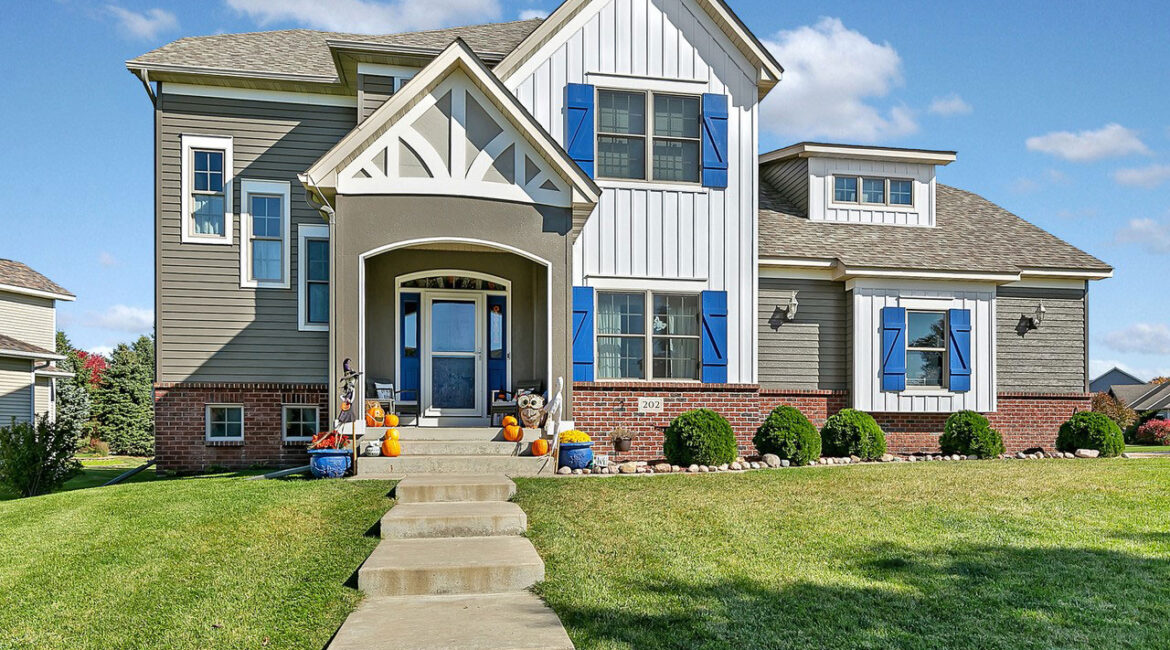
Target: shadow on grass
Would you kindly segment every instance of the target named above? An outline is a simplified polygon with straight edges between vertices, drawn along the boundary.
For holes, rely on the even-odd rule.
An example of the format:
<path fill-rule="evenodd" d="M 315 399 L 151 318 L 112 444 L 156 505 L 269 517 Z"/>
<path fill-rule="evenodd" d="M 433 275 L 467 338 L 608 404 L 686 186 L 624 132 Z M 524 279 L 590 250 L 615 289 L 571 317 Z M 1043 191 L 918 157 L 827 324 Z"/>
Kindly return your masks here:
<path fill-rule="evenodd" d="M 719 580 L 657 576 L 631 579 L 627 584 L 611 585 L 609 593 L 621 594 L 609 603 L 582 597 L 569 586 L 563 595 L 542 584 L 543 593 L 571 633 L 578 647 L 691 648 L 901 648 L 978 647 L 983 648 L 1166 647 L 1170 626 L 1163 607 L 1170 599 L 1170 561 L 1096 549 L 1049 549 L 1001 547 L 967 547 L 928 553 L 883 545 L 838 568 L 832 579 L 808 577 L 771 584 L 748 575 Z"/>

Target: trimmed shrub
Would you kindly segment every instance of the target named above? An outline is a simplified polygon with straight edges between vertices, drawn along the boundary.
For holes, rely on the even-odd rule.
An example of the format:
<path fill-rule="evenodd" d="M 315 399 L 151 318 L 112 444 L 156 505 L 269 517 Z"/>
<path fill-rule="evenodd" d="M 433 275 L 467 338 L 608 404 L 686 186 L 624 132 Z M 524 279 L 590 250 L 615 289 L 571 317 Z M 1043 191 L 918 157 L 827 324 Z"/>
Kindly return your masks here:
<path fill-rule="evenodd" d="M 945 422 L 944 431 L 939 440 L 940 448 L 944 454 L 974 455 L 982 459 L 993 458 L 1005 453 L 1005 447 L 1000 433 L 991 427 L 986 417 L 974 411 L 965 410 L 951 414 Z"/>
<path fill-rule="evenodd" d="M 675 418 L 664 432 L 664 455 L 672 465 L 688 466 L 692 464 L 715 465 L 729 464 L 736 460 L 738 449 L 731 425 L 722 416 L 710 409 L 696 409 L 684 413 Z"/>
<path fill-rule="evenodd" d="M 1103 457 L 1118 456 L 1124 448 L 1123 434 L 1117 424 L 1101 413 L 1087 412 L 1078 412 L 1061 425 L 1056 442 L 1057 449 L 1066 452 L 1074 452 L 1078 449 L 1094 449 L 1100 451 Z"/>
<path fill-rule="evenodd" d="M 17 423 L 13 420 L 10 426 L 0 428 L 0 482 L 25 497 L 45 494 L 59 487 L 81 470 L 81 465 L 74 458 L 78 445 L 78 438 L 70 428 L 52 423 L 45 414 L 34 423 Z"/>
<path fill-rule="evenodd" d="M 1135 442 L 1148 445 L 1170 445 L 1170 421 L 1159 419 L 1151 419 L 1137 429 L 1137 433 L 1135 437 Z"/>
<path fill-rule="evenodd" d="M 782 459 L 786 459 L 797 465 L 806 465 L 821 456 L 821 438 L 819 433 L 804 414 L 794 407 L 786 405 L 775 407 L 757 430 L 752 442 L 760 454 L 774 454 Z"/>
<path fill-rule="evenodd" d="M 821 433 L 823 454 L 832 457 L 842 457 L 854 455 L 867 460 L 879 459 L 887 451 L 884 433 L 872 416 L 867 413 L 853 409 L 845 409 L 827 419 Z"/>

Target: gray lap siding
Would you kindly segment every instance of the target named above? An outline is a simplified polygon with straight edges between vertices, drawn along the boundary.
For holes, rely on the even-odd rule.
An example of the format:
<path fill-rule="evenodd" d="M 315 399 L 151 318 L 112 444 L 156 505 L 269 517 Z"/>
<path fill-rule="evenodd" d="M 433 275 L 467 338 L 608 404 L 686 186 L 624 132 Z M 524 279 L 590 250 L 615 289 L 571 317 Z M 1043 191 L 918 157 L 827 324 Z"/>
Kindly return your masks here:
<path fill-rule="evenodd" d="M 300 224 L 323 224 L 319 215 L 306 203 L 304 192 L 296 177 L 356 125 L 356 108 L 172 95 L 163 86 L 158 112 L 157 137 L 159 174 L 156 273 L 157 288 L 158 382 L 325 382 L 328 376 L 327 332 L 298 332 L 298 268 L 297 229 Z M 181 138 L 182 134 L 233 137 L 234 180 L 232 190 L 233 245 L 181 244 Z M 286 289 L 240 288 L 241 179 L 288 181 L 291 185 L 289 255 L 290 288 Z"/>
<path fill-rule="evenodd" d="M 1084 290 L 1000 287 L 997 293 L 997 389 L 1002 392 L 1059 393 L 1086 393 L 1086 303 Z M 1042 300 L 1046 311 L 1039 329 L 1025 330 L 1020 327 L 1022 317 L 1033 315 Z"/>
<path fill-rule="evenodd" d="M 759 340 L 759 380 L 762 387 L 807 390 L 841 390 L 849 388 L 847 295 L 841 281 L 785 279 L 761 277 L 759 283 L 758 328 Z M 780 313 L 795 291 L 798 308 L 794 319 L 790 321 Z"/>

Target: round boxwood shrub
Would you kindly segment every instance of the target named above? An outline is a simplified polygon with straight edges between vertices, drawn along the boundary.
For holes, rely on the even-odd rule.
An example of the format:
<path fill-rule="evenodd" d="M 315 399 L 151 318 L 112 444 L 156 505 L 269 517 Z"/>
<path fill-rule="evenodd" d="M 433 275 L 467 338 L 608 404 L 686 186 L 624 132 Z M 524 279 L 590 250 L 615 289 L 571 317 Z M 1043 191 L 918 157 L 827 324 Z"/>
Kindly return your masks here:
<path fill-rule="evenodd" d="M 684 413 L 675 418 L 665 430 L 664 439 L 664 455 L 671 464 L 683 466 L 694 464 L 717 466 L 734 462 L 737 456 L 737 445 L 731 426 L 722 416 L 710 409 L 696 409 Z"/>
<path fill-rule="evenodd" d="M 945 422 L 944 431 L 939 440 L 940 448 L 944 454 L 974 455 L 980 458 L 993 458 L 1005 453 L 1005 447 L 1000 433 L 991 427 L 986 417 L 973 411 L 965 410 L 951 414 Z"/>
<path fill-rule="evenodd" d="M 886 446 L 884 433 L 872 416 L 867 413 L 853 409 L 845 409 L 827 419 L 820 432 L 822 443 L 823 454 L 830 457 L 842 457 L 854 455 L 867 460 L 877 459 L 885 454 Z"/>
<path fill-rule="evenodd" d="M 783 405 L 775 408 L 758 428 L 752 442 L 760 455 L 773 454 L 782 459 L 786 459 L 797 465 L 806 465 L 821 456 L 821 441 L 820 434 L 803 413 L 794 407 Z"/>
<path fill-rule="evenodd" d="M 1101 413 L 1084 411 L 1076 413 L 1067 421 L 1061 425 L 1056 442 L 1057 449 L 1066 452 L 1074 452 L 1078 449 L 1094 449 L 1100 451 L 1102 457 L 1111 457 L 1121 454 L 1125 445 L 1122 432 L 1117 424 Z"/>

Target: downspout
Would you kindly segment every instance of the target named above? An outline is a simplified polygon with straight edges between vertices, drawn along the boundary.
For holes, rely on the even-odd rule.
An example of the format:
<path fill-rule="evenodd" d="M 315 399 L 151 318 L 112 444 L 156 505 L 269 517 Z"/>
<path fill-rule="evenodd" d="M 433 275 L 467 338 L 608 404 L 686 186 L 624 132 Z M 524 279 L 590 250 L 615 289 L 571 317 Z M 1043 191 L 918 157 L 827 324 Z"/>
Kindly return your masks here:
<path fill-rule="evenodd" d="M 132 71 L 142 84 L 152 102 L 153 105 L 157 106 L 157 96 L 150 84 L 149 75 L 148 71 L 143 68 L 138 68 Z"/>

